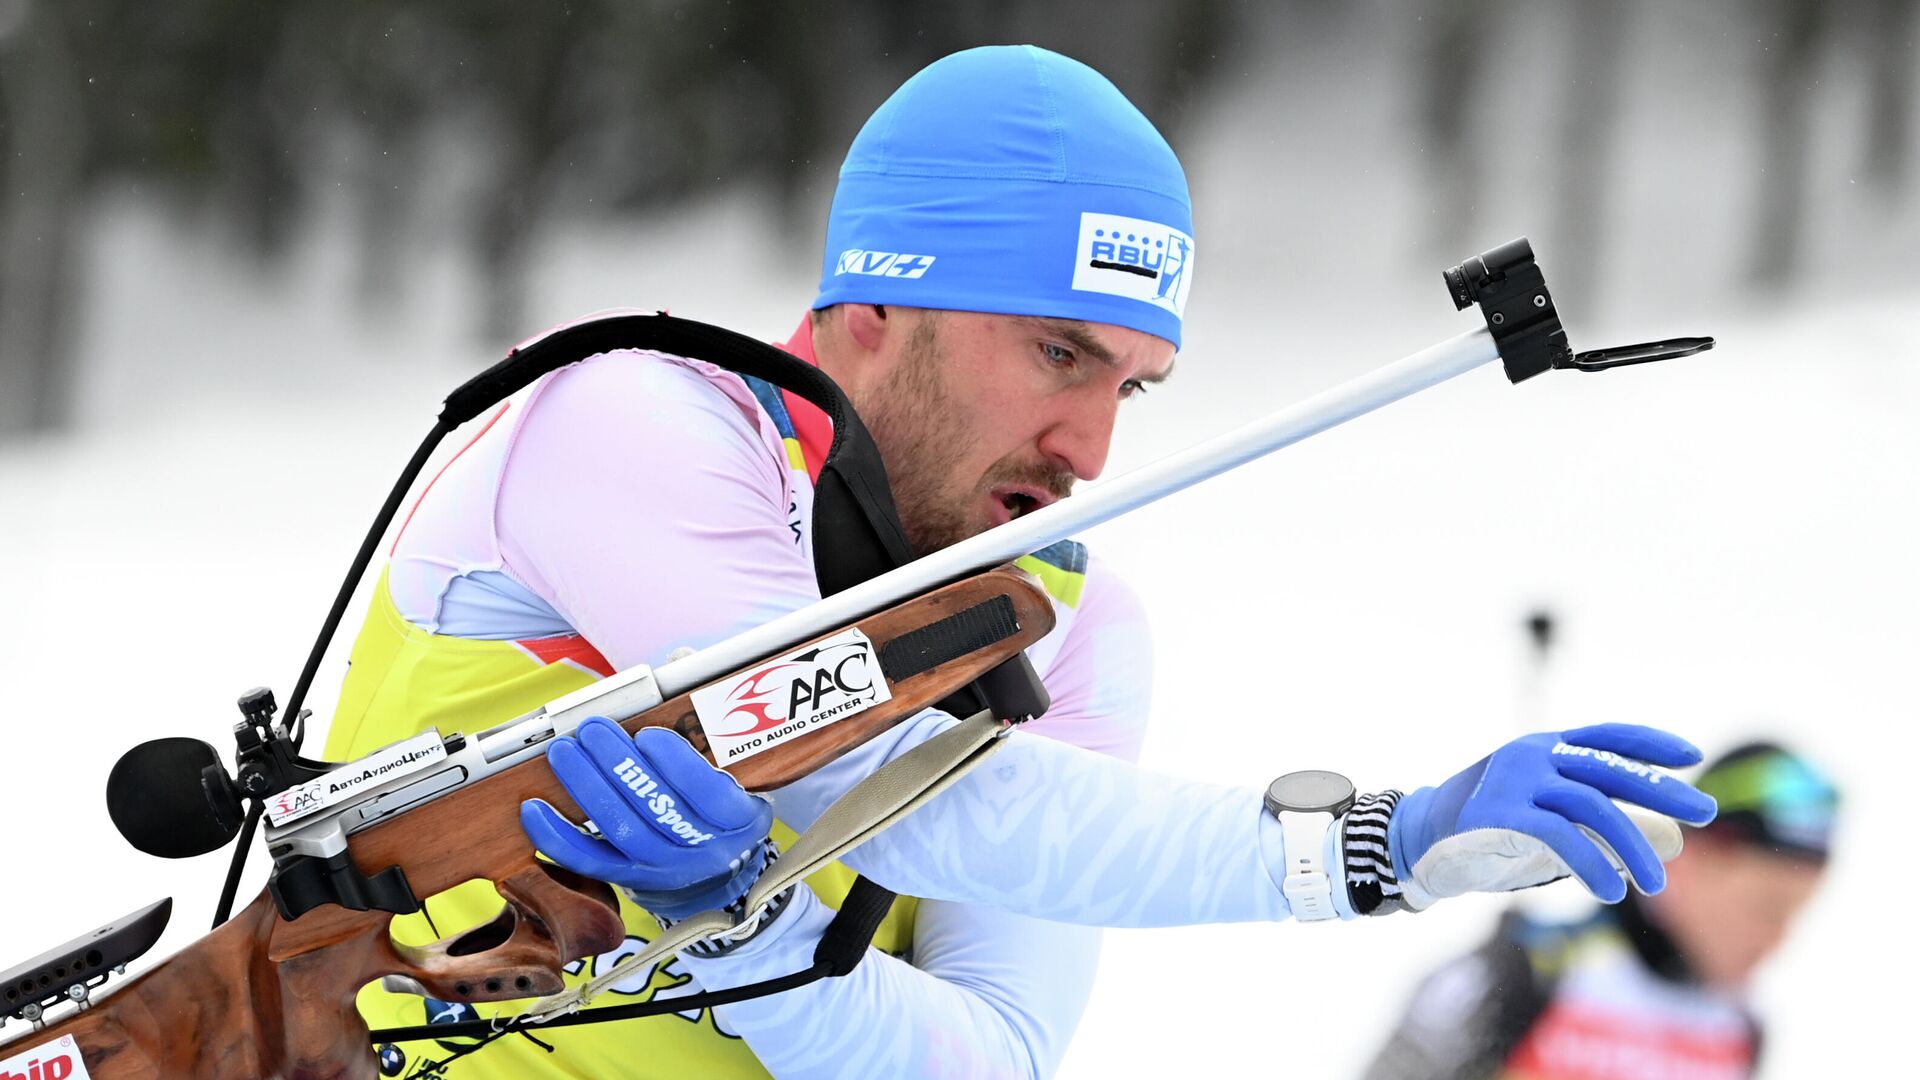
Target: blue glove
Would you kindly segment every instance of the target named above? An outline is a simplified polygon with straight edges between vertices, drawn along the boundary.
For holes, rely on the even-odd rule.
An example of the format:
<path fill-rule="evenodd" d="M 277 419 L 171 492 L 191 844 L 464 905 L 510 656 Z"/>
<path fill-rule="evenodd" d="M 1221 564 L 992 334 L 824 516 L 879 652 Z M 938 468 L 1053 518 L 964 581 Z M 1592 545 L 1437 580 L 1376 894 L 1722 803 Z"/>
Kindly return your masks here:
<path fill-rule="evenodd" d="M 625 887 L 637 903 L 657 916 L 677 921 L 705 911 L 721 909 L 741 898 L 764 869 L 773 808 L 765 799 L 747 793 L 733 777 L 713 767 L 682 736 L 666 728 L 648 727 L 631 737 L 605 717 L 591 717 L 572 736 L 556 738 L 547 751 L 548 765 L 597 828 L 600 836 L 587 835 L 541 799 L 522 803 L 521 824 L 537 849 L 558 864 L 583 875 Z"/>
<path fill-rule="evenodd" d="M 1699 826 L 1714 819 L 1715 801 L 1681 780 L 1648 766 L 1680 767 L 1700 762 L 1701 752 L 1685 740 L 1653 728 L 1611 722 L 1560 733 L 1543 733 L 1518 738 L 1436 788 L 1422 788 L 1401 799 L 1391 813 L 1387 838 L 1396 876 L 1409 906 L 1420 910 L 1438 899 L 1468 892 L 1505 891 L 1547 883 L 1572 873 L 1601 901 L 1617 902 L 1626 896 L 1623 869 L 1643 893 L 1658 893 L 1667 882 L 1659 846 L 1669 859 L 1680 850 L 1679 828 L 1671 818 Z M 1612 799 L 1646 808 L 1655 814 L 1629 816 Z"/>

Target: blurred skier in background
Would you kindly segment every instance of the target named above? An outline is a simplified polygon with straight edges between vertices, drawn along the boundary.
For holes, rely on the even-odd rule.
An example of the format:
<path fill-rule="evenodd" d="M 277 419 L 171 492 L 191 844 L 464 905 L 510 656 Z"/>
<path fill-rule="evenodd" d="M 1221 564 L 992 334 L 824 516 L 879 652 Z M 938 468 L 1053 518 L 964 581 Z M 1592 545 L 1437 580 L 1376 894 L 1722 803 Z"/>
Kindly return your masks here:
<path fill-rule="evenodd" d="M 1772 954 L 1822 881 L 1832 839 L 1839 793 L 1833 783 L 1800 755 L 1773 743 L 1753 742 L 1728 752 L 1705 769 L 1694 783 L 1720 803 L 1718 820 L 1688 837 L 1686 850 L 1669 865 L 1669 888 L 1656 896 L 1634 896 L 1574 923 L 1547 923 L 1510 911 L 1487 943 L 1427 976 L 1367 1077 L 1371 1080 L 1526 1078 L 1530 1080 L 1729 1080 L 1754 1074 L 1762 1045 L 1762 1025 L 1743 999 L 1752 974 Z"/>

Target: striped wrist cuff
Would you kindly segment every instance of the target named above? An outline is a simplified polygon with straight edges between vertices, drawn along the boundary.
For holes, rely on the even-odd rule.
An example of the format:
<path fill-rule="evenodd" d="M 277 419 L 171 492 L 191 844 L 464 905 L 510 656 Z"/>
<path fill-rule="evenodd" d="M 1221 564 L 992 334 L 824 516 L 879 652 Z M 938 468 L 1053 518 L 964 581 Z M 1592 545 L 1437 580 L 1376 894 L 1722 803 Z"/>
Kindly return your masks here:
<path fill-rule="evenodd" d="M 732 927 L 689 943 L 679 951 L 704 959 L 724 956 L 740 948 L 770 925 L 790 903 L 797 887 L 797 882 L 765 901 L 752 911 L 746 910 L 744 895 L 723 909 L 735 919 Z M 778 845 L 770 838 L 764 842 L 766 856 L 761 875 L 769 871 L 780 856 Z M 663 930 L 671 927 L 674 921 L 655 914 Z"/>
<path fill-rule="evenodd" d="M 1348 896 L 1355 911 L 1362 915 L 1384 915 L 1408 907 L 1396 875 L 1388 847 L 1388 826 L 1393 810 L 1403 794 L 1395 789 L 1379 793 L 1360 796 L 1345 816 L 1342 837 L 1343 858 Z"/>

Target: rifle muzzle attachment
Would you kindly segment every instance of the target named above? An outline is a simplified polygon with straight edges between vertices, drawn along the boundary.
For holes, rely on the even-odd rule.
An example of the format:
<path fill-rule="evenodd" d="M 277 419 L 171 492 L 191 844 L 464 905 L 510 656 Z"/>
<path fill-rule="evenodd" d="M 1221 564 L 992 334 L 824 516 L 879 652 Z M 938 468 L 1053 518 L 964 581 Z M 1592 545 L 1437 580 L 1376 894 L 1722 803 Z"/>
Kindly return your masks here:
<path fill-rule="evenodd" d="M 1496 344 L 1510 382 L 1517 383 L 1552 369 L 1595 371 L 1691 355 L 1714 347 L 1712 337 L 1687 337 L 1574 354 L 1529 242 L 1523 236 L 1442 271 L 1450 296 L 1459 311 L 1478 303 Z"/>

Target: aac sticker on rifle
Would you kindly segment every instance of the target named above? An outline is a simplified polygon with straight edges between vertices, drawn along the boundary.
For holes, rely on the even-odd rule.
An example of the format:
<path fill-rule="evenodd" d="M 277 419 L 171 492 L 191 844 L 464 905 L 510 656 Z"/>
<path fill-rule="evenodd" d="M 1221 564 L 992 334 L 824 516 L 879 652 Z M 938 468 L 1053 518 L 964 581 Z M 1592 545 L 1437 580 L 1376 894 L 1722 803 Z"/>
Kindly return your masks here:
<path fill-rule="evenodd" d="M 390 745 L 305 783 L 285 790 L 268 799 L 266 816 L 272 825 L 279 827 L 341 802 L 367 789 L 423 769 L 447 757 L 444 742 L 434 729 Z"/>
<path fill-rule="evenodd" d="M 0 1080 L 91 1080 L 83 1058 L 72 1036 L 68 1035 L 0 1061 Z"/>
<path fill-rule="evenodd" d="M 892 699 L 872 641 L 855 627 L 821 640 L 791 654 L 754 667 L 749 673 L 695 689 L 691 697 L 715 762 L 723 767 Z"/>

